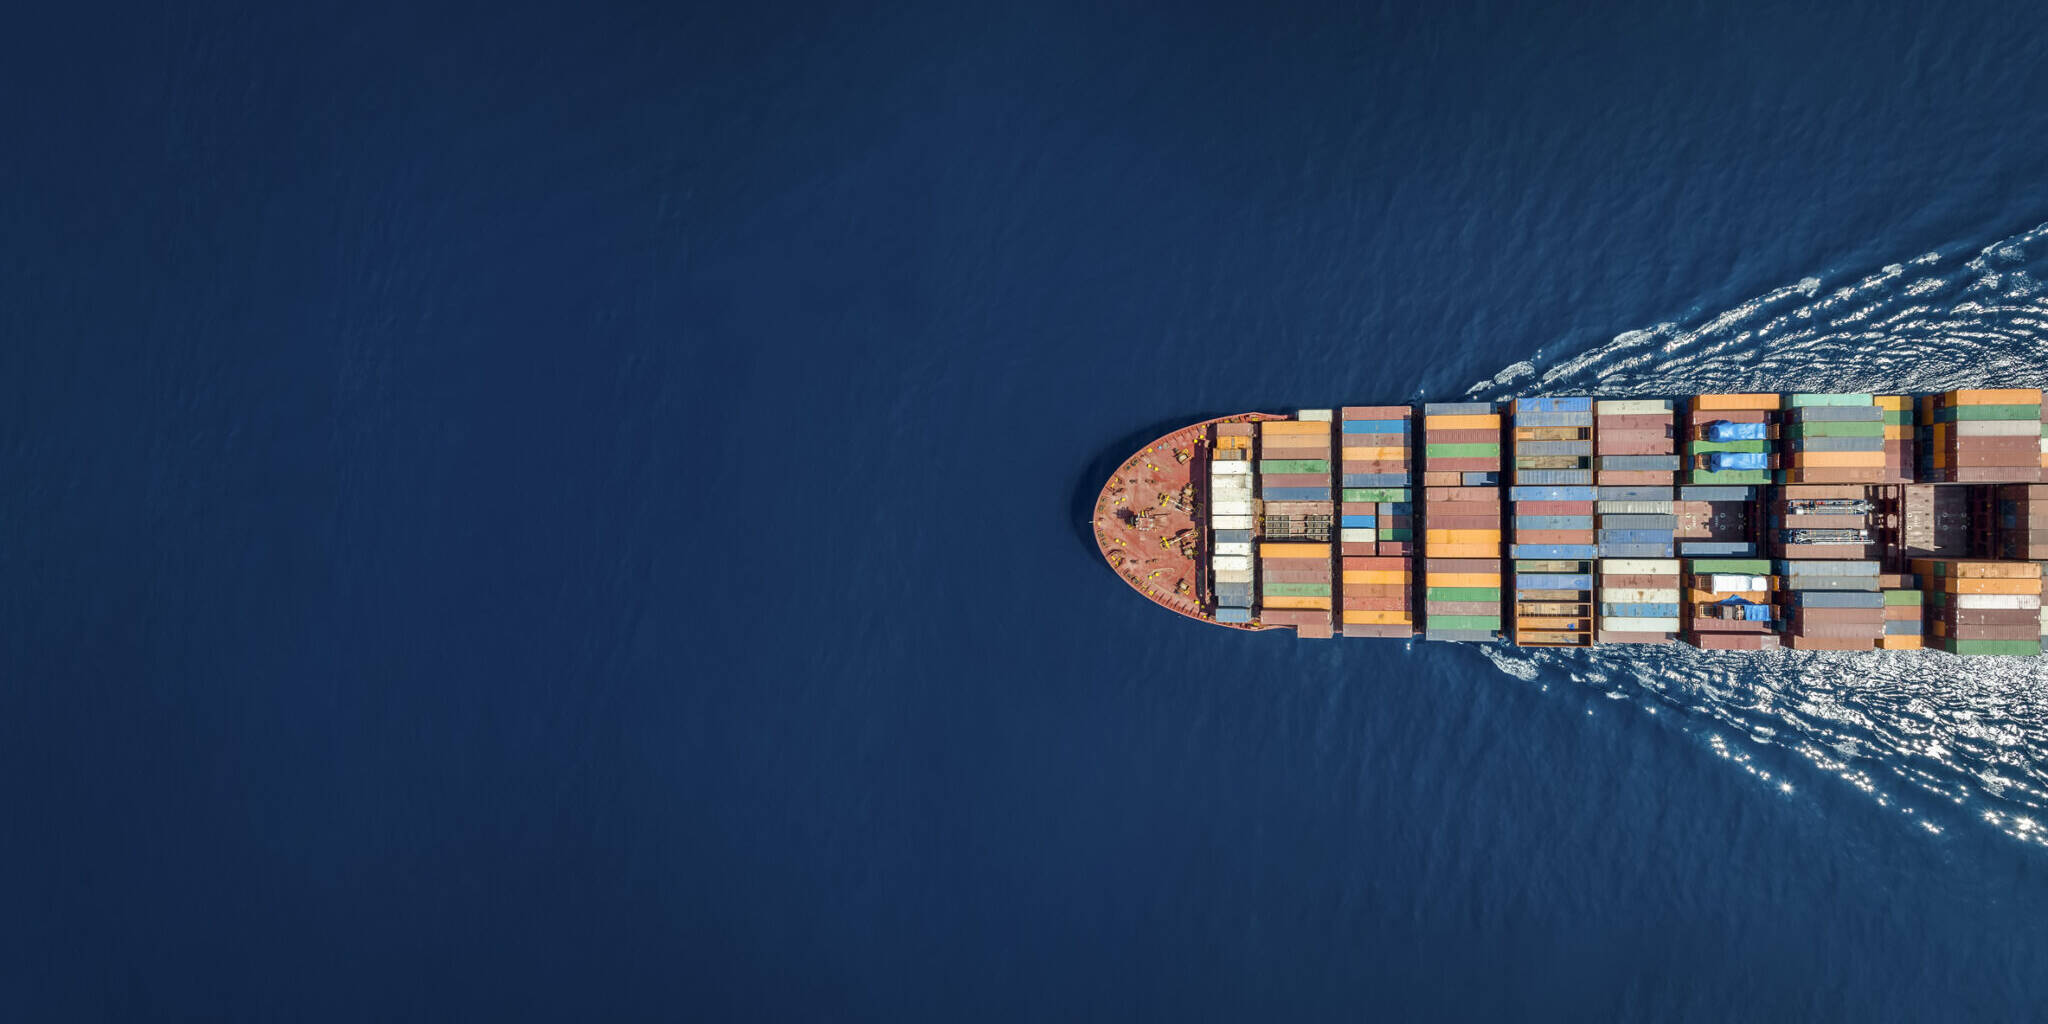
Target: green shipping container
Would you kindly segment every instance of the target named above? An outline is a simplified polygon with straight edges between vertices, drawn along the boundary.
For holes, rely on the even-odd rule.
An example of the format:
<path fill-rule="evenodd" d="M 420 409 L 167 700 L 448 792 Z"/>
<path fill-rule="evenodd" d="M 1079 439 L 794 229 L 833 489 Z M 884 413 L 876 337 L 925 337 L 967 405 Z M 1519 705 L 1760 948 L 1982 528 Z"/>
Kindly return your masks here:
<path fill-rule="evenodd" d="M 1873 421 L 1861 422 L 1820 422 L 1793 424 L 1784 428 L 1784 435 L 1794 438 L 1821 437 L 1883 437 L 1885 424 Z"/>
<path fill-rule="evenodd" d="M 2037 639 L 2014 641 L 1982 640 L 1946 640 L 1941 646 L 1952 653 L 1963 656 L 2038 656 L 2041 652 L 2041 642 Z"/>
<path fill-rule="evenodd" d="M 1429 444 L 1425 446 L 1426 458 L 1463 458 L 1498 457 L 1500 453 L 1500 444 Z"/>
<path fill-rule="evenodd" d="M 1695 468 L 1690 475 L 1690 483 L 1697 485 L 1715 484 L 1720 485 L 1758 485 L 1772 483 L 1773 479 L 1770 470 L 1737 470 L 1711 471 Z"/>
<path fill-rule="evenodd" d="M 1765 440 L 1714 442 L 1702 440 L 1688 442 L 1687 450 L 1689 454 L 1704 454 L 1714 452 L 1764 453 L 1769 451 L 1772 442 Z"/>
<path fill-rule="evenodd" d="M 1912 425 L 1914 421 L 1911 410 L 1886 410 L 1882 422 L 1887 425 Z"/>
<path fill-rule="evenodd" d="M 1923 595 L 1921 591 L 1915 590 L 1887 590 L 1882 592 L 1883 596 L 1883 603 L 1888 606 L 1918 606 L 1923 604 Z"/>
<path fill-rule="evenodd" d="M 1426 599 L 1432 601 L 1467 602 L 1500 601 L 1502 591 L 1498 588 L 1454 587 L 1428 587 L 1426 591 Z"/>
<path fill-rule="evenodd" d="M 1378 531 L 1378 539 L 1385 541 L 1413 541 L 1413 529 L 1401 528 L 1399 529 L 1383 529 Z"/>
<path fill-rule="evenodd" d="M 1260 474 L 1328 474 L 1330 465 L 1327 460 L 1262 460 L 1258 466 Z"/>
<path fill-rule="evenodd" d="M 2041 407 L 2037 405 L 1977 405 L 1953 407 L 1941 410 L 1938 416 L 1938 422 L 1981 421 L 2026 421 L 2039 420 L 2041 416 Z"/>
<path fill-rule="evenodd" d="M 1789 396 L 1788 408 L 1831 407 L 1850 407 L 1869 406 L 1874 404 L 1874 394 L 1794 394 Z"/>
<path fill-rule="evenodd" d="M 1692 573 L 1716 573 L 1758 575 L 1772 575 L 1771 563 L 1767 560 L 1757 559 L 1695 559 L 1690 562 Z"/>
<path fill-rule="evenodd" d="M 1377 503 L 1386 502 L 1408 502 L 1410 491 L 1405 488 L 1346 488 L 1341 491 L 1341 500 L 1345 502 Z"/>
<path fill-rule="evenodd" d="M 1445 630 L 1496 630 L 1500 628 L 1501 620 L 1500 616 L 1458 615 L 1426 615 L 1425 628 Z"/>
<path fill-rule="evenodd" d="M 1264 586 L 1264 593 L 1269 596 L 1302 596 L 1325 597 L 1333 595 L 1331 584 L 1321 583 L 1269 583 Z"/>

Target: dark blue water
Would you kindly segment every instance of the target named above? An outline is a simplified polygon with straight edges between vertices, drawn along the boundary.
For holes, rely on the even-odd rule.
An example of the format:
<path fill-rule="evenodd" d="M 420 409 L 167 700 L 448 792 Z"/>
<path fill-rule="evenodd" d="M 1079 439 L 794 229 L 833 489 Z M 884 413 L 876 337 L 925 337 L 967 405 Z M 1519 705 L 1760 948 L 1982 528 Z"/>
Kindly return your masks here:
<path fill-rule="evenodd" d="M 1560 389 L 1900 386 L 2043 376 L 2048 85 L 2034 7 L 1809 10 L 1775 5 L 1387 8 L 584 5 L 40 7 L 9 27 L 0 113 L 0 394 L 4 587 L 0 1015 L 18 1020 L 2024 1019 L 2048 1001 L 2048 680 L 2035 662 L 1577 655 L 1238 636 L 1177 620 L 1138 600 L 1099 563 L 1081 520 L 1107 466 L 1160 430 L 1211 413 Z"/>

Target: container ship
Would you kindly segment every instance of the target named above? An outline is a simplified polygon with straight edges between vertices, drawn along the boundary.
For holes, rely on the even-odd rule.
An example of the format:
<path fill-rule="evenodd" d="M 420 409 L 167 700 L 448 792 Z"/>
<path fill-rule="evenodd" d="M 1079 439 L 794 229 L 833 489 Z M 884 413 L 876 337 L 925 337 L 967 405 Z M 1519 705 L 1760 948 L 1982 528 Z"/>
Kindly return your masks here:
<path fill-rule="evenodd" d="M 1973 389 L 1934 394 L 1717 394 L 1675 398 L 1530 397 L 1509 401 L 1363 406 L 1221 416 L 1178 429 L 1125 459 L 1098 495 L 1092 520 L 1099 549 L 1114 571 L 1146 598 L 1199 622 L 1245 631 L 1291 629 L 1296 636 L 1494 642 L 1550 648 L 1682 643 L 1710 650 L 1942 650 L 1961 655 L 2038 656 L 2048 624 L 2040 599 L 2048 546 L 2048 418 L 2039 389 Z"/>

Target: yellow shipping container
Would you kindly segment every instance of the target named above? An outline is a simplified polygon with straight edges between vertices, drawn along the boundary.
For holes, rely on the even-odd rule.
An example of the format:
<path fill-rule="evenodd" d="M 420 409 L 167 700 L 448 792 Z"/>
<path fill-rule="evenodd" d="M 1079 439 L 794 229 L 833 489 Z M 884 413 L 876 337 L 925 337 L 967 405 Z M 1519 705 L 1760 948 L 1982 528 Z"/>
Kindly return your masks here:
<path fill-rule="evenodd" d="M 1699 410 L 1778 410 L 1781 406 L 1780 396 L 1776 394 L 1753 394 L 1730 394 L 1700 395 L 1693 398 L 1692 409 Z"/>
<path fill-rule="evenodd" d="M 1884 650 L 1918 650 L 1923 649 L 1923 637 L 1916 635 L 1886 635 L 1880 638 L 1879 649 Z"/>
<path fill-rule="evenodd" d="M 1428 572 L 1425 581 L 1427 587 L 1490 587 L 1497 588 L 1502 585 L 1502 575 L 1498 573 L 1468 573 Z"/>
<path fill-rule="evenodd" d="M 1461 415 L 1435 415 L 1425 416 L 1425 430 L 1444 430 L 1491 429 L 1500 427 L 1501 417 L 1497 414 L 1463 414 Z"/>
<path fill-rule="evenodd" d="M 1343 582 L 1350 584 L 1383 585 L 1399 585 L 1412 583 L 1412 574 L 1406 571 L 1396 570 L 1354 570 L 1346 569 L 1342 575 Z"/>
<path fill-rule="evenodd" d="M 1344 461 L 1407 461 L 1409 449 L 1398 447 L 1364 447 L 1346 447 L 1342 449 Z"/>
<path fill-rule="evenodd" d="M 1260 547 L 1260 556 L 1269 559 L 1328 559 L 1330 552 L 1329 544 L 1322 543 L 1261 542 Z"/>
<path fill-rule="evenodd" d="M 1266 421 L 1259 424 L 1261 433 L 1277 435 L 1292 435 L 1311 434 L 1326 437 L 1331 433 L 1333 428 L 1329 422 L 1321 421 Z"/>
<path fill-rule="evenodd" d="M 1906 424 L 1886 424 L 1884 438 L 1888 440 L 1911 440 L 1914 436 L 1914 427 Z"/>
<path fill-rule="evenodd" d="M 1880 450 L 1869 452 L 1802 452 L 1792 454 L 1792 466 L 1799 467 L 1827 468 L 1880 467 L 1886 465 L 1886 453 Z"/>
<path fill-rule="evenodd" d="M 2037 389 L 1978 389 L 1958 390 L 1947 393 L 1948 404 L 1954 406 L 1977 405 L 2041 405 L 2043 391 Z"/>
<path fill-rule="evenodd" d="M 1426 545 L 1426 554 L 1430 557 L 1469 558 L 1493 558 L 1499 555 L 1499 543 L 1430 543 Z"/>
<path fill-rule="evenodd" d="M 1495 529 L 1490 530 L 1480 529 L 1450 529 L 1448 530 L 1427 530 L 1425 536 L 1426 542 L 1431 543 L 1465 544 L 1487 542 L 1498 542 L 1502 536 L 1502 531 Z"/>
<path fill-rule="evenodd" d="M 1343 623 L 1351 625 L 1399 625 L 1412 623 L 1412 611 L 1402 611 L 1347 609 L 1343 611 Z"/>
<path fill-rule="evenodd" d="M 1263 606 L 1267 608 L 1284 609 L 1329 609 L 1332 605 L 1332 599 L 1327 596 L 1292 596 L 1268 595 L 1263 598 Z"/>
<path fill-rule="evenodd" d="M 1911 410 L 1911 397 L 1902 395 L 1881 395 L 1874 397 L 1874 404 L 1880 408 L 1896 411 Z"/>
<path fill-rule="evenodd" d="M 2041 582 L 2037 579 L 1969 578 L 1960 579 L 1950 578 L 1943 581 L 1943 589 L 1946 593 L 1960 595 L 2039 595 Z"/>

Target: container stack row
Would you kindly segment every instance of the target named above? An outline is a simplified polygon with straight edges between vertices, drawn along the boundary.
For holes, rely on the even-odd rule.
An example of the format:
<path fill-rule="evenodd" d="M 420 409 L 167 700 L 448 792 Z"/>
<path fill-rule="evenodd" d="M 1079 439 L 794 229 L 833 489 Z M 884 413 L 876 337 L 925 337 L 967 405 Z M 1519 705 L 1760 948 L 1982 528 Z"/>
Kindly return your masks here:
<path fill-rule="evenodd" d="M 1341 542 L 1344 556 L 1412 556 L 1414 549 L 1414 519 L 1411 501 L 1413 420 L 1412 408 L 1405 406 L 1344 407 L 1340 427 L 1342 466 Z"/>
<path fill-rule="evenodd" d="M 1675 484 L 1681 461 L 1677 453 L 1672 402 L 1667 399 L 1645 399 L 1637 400 L 1601 400 L 1595 404 L 1597 453 L 1597 484 L 1603 487 L 1670 487 Z"/>
<path fill-rule="evenodd" d="M 1601 643 L 1669 643 L 1681 630 L 1681 563 L 1675 559 L 1614 558 L 1598 561 L 1599 613 L 1597 640 Z"/>
<path fill-rule="evenodd" d="M 1584 486 L 1592 484 L 1594 447 L 1592 399 L 1585 397 L 1542 397 L 1518 399 L 1513 405 L 1514 485 L 1557 486 Z"/>
<path fill-rule="evenodd" d="M 1332 636 L 1333 582 L 1332 546 L 1328 543 L 1264 541 L 1258 549 L 1260 590 L 1258 619 L 1262 624 L 1294 626 L 1300 636 Z"/>
<path fill-rule="evenodd" d="M 1882 601 L 1884 613 L 1884 634 L 1879 641 L 1879 648 L 1885 650 L 1918 650 L 1923 648 L 1926 629 L 1924 614 L 1924 593 L 1920 588 L 1917 575 L 1888 575 L 1883 577 Z"/>
<path fill-rule="evenodd" d="M 1498 633 L 1501 626 L 1501 508 L 1499 488 L 1493 486 L 1432 486 L 1424 488 L 1424 629 L 1431 640 L 1485 640 Z"/>
<path fill-rule="evenodd" d="M 1778 394 L 1704 394 L 1691 399 L 1685 434 L 1685 447 L 1689 482 L 1696 485 L 1759 485 L 1773 483 L 1772 459 L 1777 437 L 1774 420 L 1781 403 Z"/>
<path fill-rule="evenodd" d="M 1783 466 L 1777 482 L 1791 484 L 1845 484 L 1870 485 L 1884 482 L 1886 466 L 1884 411 L 1870 394 L 1795 394 L 1788 396 L 1782 431 Z"/>
<path fill-rule="evenodd" d="M 1876 648 L 1886 631 L 1880 564 L 1871 560 L 1780 560 L 1776 566 L 1784 590 L 1781 615 L 1787 635 L 1787 645 L 1796 650 L 1870 650 Z"/>
<path fill-rule="evenodd" d="M 1520 646 L 1585 647 L 1593 644 L 1593 563 L 1588 560 L 1554 559 L 1517 559 L 1514 564 L 1513 641 Z"/>
<path fill-rule="evenodd" d="M 1926 591 L 1928 644 L 1957 655 L 2003 655 L 2034 656 L 2040 654 L 2041 566 L 2035 562 L 1937 559 L 1913 559 L 1912 566 Z"/>
<path fill-rule="evenodd" d="M 1987 390 L 1957 390 L 1922 398 L 1922 417 L 1930 426 L 1930 451 L 1924 481 L 1960 483 L 2042 483 L 2042 393 L 2040 389 L 1991 389 Z"/>
<path fill-rule="evenodd" d="M 1885 467 L 1881 483 L 1892 484 L 1910 483 L 1916 481 L 1917 459 L 1916 433 L 1911 396 L 1881 395 L 1875 397 L 1875 404 L 1883 411 Z"/>
<path fill-rule="evenodd" d="M 1761 559 L 1691 559 L 1687 565 L 1690 583 L 1685 602 L 1690 606 L 1684 639 L 1697 648 L 1712 650 L 1754 650 L 1777 649 L 1782 645 L 1776 633 L 1775 583 L 1769 562 Z"/>
<path fill-rule="evenodd" d="M 1494 403 L 1432 403 L 1424 406 L 1424 486 L 1494 486 L 1498 484 L 1501 465 L 1501 418 Z"/>
<path fill-rule="evenodd" d="M 1874 526 L 1879 511 L 1865 485 L 1839 484 L 1792 484 L 1779 488 L 1770 507 L 1768 525 L 1773 552 L 1785 559 L 1863 560 L 1878 557 L 1880 549 Z"/>
<path fill-rule="evenodd" d="M 1412 556 L 1363 556 L 1343 555 L 1342 560 L 1342 634 L 1347 637 L 1406 638 L 1414 634 L 1413 596 L 1414 584 Z"/>
<path fill-rule="evenodd" d="M 1209 582 L 1214 599 L 1216 620 L 1229 623 L 1250 623 L 1254 601 L 1254 525 L 1252 444 L 1256 427 L 1248 423 L 1217 424 L 1208 469 L 1208 502 L 1210 553 Z"/>
<path fill-rule="evenodd" d="M 1531 646 L 1588 646 L 1593 634 L 1593 560 L 1595 556 L 1595 486 L 1518 484 L 1509 490 L 1515 513 L 1515 542 L 1510 553 L 1515 561 L 1514 636 L 1516 643 Z"/>
<path fill-rule="evenodd" d="M 2005 559 L 2048 561 L 2048 484 L 2016 484 L 1999 487 L 1996 493 L 1996 512 L 1998 523 L 1998 554 Z"/>

